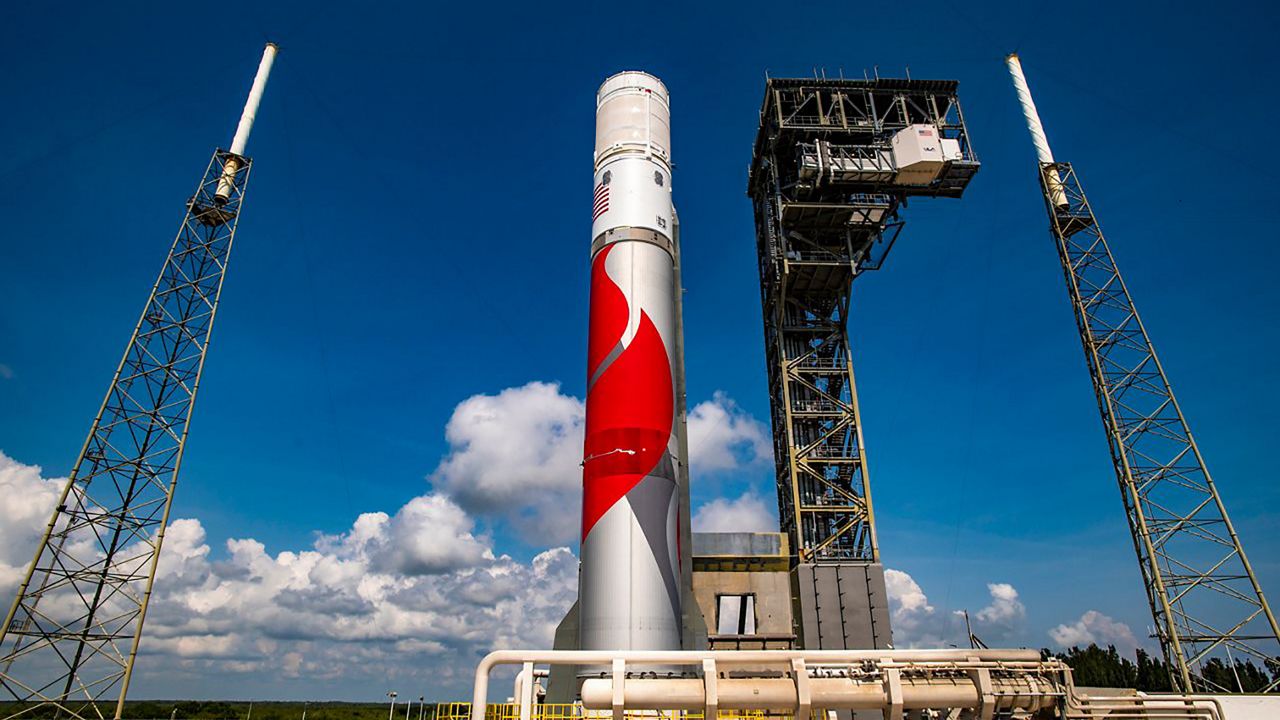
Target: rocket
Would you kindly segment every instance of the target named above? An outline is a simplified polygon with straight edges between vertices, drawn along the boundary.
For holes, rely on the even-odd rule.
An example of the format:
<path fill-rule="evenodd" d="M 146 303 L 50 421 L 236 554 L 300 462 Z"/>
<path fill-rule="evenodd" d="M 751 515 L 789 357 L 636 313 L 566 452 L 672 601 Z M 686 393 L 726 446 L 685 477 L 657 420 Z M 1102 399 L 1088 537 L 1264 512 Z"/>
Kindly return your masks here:
<path fill-rule="evenodd" d="M 687 463 L 684 439 L 683 374 L 675 212 L 672 205 L 669 96 L 661 80 L 641 72 L 623 72 L 606 79 L 597 93 L 586 410 L 583 468 L 583 500 L 578 645 L 585 650 L 669 650 L 682 648 L 682 553 L 687 552 L 687 504 L 681 502 Z"/>

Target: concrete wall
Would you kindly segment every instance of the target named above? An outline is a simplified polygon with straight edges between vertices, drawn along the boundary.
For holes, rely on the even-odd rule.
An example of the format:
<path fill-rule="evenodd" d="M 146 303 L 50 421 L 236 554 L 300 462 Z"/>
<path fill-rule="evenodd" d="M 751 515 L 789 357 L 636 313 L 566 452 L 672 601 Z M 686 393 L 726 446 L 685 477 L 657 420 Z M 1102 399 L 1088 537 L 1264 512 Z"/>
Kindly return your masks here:
<path fill-rule="evenodd" d="M 784 571 L 700 571 L 695 568 L 693 579 L 694 594 L 710 634 L 717 633 L 718 617 L 718 596 L 726 594 L 740 595 L 751 594 L 755 595 L 756 625 L 757 634 L 789 634 L 793 632 L 791 609 L 789 572 Z"/>

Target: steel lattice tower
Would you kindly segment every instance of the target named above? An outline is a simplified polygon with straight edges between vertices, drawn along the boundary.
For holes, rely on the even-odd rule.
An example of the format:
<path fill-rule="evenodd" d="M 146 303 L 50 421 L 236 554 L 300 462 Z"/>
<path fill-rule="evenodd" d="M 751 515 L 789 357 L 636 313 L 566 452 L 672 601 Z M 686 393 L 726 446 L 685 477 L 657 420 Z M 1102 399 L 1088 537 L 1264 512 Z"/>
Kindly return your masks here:
<path fill-rule="evenodd" d="M 1213 683 L 1199 671 L 1203 663 L 1220 651 L 1230 660 L 1256 660 L 1273 676 L 1266 692 L 1280 691 L 1280 630 L 1232 525 L 1220 495 L 1189 428 L 1097 220 L 1071 164 L 1054 160 L 1016 55 L 1010 55 L 1008 64 L 1038 152 L 1040 183 L 1094 389 L 1154 621 L 1155 632 L 1170 670 L 1173 686 L 1182 691 L 1232 692 L 1238 689 Z"/>
<path fill-rule="evenodd" d="M 862 271 L 877 269 L 900 230 L 899 209 L 910 195 L 959 197 L 979 165 L 969 146 L 954 81 L 871 80 L 768 79 L 747 189 L 754 206 L 780 522 L 790 541 L 798 636 L 806 648 L 885 647 L 891 644 L 865 448 L 847 332 L 851 283 Z M 908 157 L 907 146 L 923 138 L 932 142 L 929 162 L 919 163 Z"/>
<path fill-rule="evenodd" d="M 18 701 L 13 718 L 52 705 L 56 716 L 83 718 L 121 717 L 137 652 L 220 294 L 252 163 L 243 153 L 276 48 L 268 44 L 230 151 L 216 150 L 188 205 L 186 214 L 23 581 L 0 634 L 0 687 L 4 698 Z"/>

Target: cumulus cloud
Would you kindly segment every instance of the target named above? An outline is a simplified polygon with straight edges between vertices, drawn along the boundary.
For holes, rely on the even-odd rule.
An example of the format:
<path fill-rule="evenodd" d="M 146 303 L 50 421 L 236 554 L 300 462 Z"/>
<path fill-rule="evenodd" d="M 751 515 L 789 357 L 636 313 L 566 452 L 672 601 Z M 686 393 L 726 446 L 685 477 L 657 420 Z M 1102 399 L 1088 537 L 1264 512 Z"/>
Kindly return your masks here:
<path fill-rule="evenodd" d="M 434 488 L 457 502 L 463 509 L 478 514 L 499 516 L 510 522 L 526 539 L 539 543 L 568 543 L 576 539 L 579 524 L 564 519 L 579 517 L 581 504 L 581 467 L 585 411 L 584 401 L 562 392 L 557 383 L 533 382 L 492 395 L 474 395 L 457 405 L 444 431 L 450 450 L 429 478 Z M 691 471 L 695 480 L 703 474 L 736 470 L 771 459 L 771 451 L 766 428 L 721 391 L 697 405 L 689 412 L 688 425 Z"/>
<path fill-rule="evenodd" d="M 464 696 L 477 660 L 494 647 L 550 647 L 556 626 L 576 598 L 578 562 L 569 547 L 553 547 L 523 562 L 501 552 L 478 524 L 479 519 L 507 520 L 543 548 L 575 538 L 579 501 L 584 403 L 552 384 L 535 382 L 492 395 L 476 395 L 458 404 L 444 432 L 450 449 L 430 476 L 431 488 L 392 512 L 369 512 L 354 518 L 346 530 L 291 549 L 270 548 L 250 536 L 211 541 L 199 519 L 183 518 L 170 522 L 149 611 L 137 687 L 141 693 L 175 687 L 213 688 L 241 677 L 274 683 L 342 680 L 344 689 L 431 678 L 430 692 L 441 698 Z M 11 598 L 64 482 L 0 453 L 0 589 Z M 769 447 L 762 426 L 722 394 L 696 406 L 690 418 L 694 471 L 725 472 L 767 458 Z M 737 498 L 714 501 L 700 508 L 695 522 L 708 529 L 774 529 L 771 504 L 751 492 Z"/>
<path fill-rule="evenodd" d="M 976 625 L 981 631 L 975 630 L 983 640 L 989 644 L 1008 644 L 1022 637 L 1026 618 L 1026 610 L 1019 598 L 1018 591 L 1009 583 L 989 583 L 987 586 L 991 599 L 990 603 L 979 611 L 974 618 Z"/>
<path fill-rule="evenodd" d="M 1118 650 L 1131 654 L 1139 647 L 1139 642 L 1128 625 L 1095 610 L 1089 610 L 1073 623 L 1058 625 L 1048 631 L 1049 636 L 1058 647 L 1065 648 L 1076 646 L 1084 647 L 1090 644 L 1096 644 L 1100 646 L 1114 645 Z"/>
<path fill-rule="evenodd" d="M 889 599 L 895 646 L 904 648 L 927 647 L 968 646 L 962 611 L 938 612 L 916 580 L 907 573 L 896 569 L 885 569 L 886 588 Z M 971 616 L 970 621 L 976 635 L 989 645 L 1020 644 L 1025 622 L 1026 610 L 1013 586 L 1007 583 L 988 583 L 989 603 Z"/>
<path fill-rule="evenodd" d="M 948 615 L 936 612 L 920 585 L 908 573 L 895 569 L 885 568 L 886 589 L 889 601 L 895 647 L 903 648 L 926 647 L 941 647 L 957 644 L 954 624 Z"/>
<path fill-rule="evenodd" d="M 44 478 L 40 467 L 19 463 L 0 451 L 0 590 L 5 598 L 4 602 L 10 601 L 31 561 L 39 534 L 47 523 L 65 480 Z"/>
<path fill-rule="evenodd" d="M 750 491 L 736 498 L 717 498 L 700 506 L 695 512 L 691 521 L 693 532 L 762 532 L 777 531 L 778 523 L 774 510 L 760 495 Z"/>
<path fill-rule="evenodd" d="M 461 508 L 449 499 L 435 493 L 414 498 L 389 519 L 385 513 L 367 514 L 360 519 L 372 526 L 366 532 L 374 537 L 362 541 L 378 569 L 410 575 L 436 574 L 478 565 L 481 561 L 494 559 L 491 550 L 472 534 L 474 522 Z"/>
<path fill-rule="evenodd" d="M 555 627 L 576 597 L 577 560 L 566 546 L 544 551 L 525 563 L 495 552 L 489 537 L 475 533 L 473 519 L 451 499 L 434 492 L 411 499 L 395 513 L 362 513 L 344 533 L 318 537 L 309 548 L 272 552 L 254 538 L 231 538 L 222 543 L 225 552 L 213 553 L 203 525 L 193 518 L 175 519 L 168 526 L 142 647 L 140 681 L 163 692 L 168 683 L 222 681 L 247 672 L 259 677 L 382 681 L 396 676 L 432 678 L 432 690 L 444 696 L 460 696 L 467 690 L 476 659 L 495 647 L 549 647 Z M 41 470 L 0 454 L 0 571 L 6 597 L 12 597 L 64 480 L 42 478 Z M 43 603 L 58 603 L 58 597 L 46 597 Z"/>
<path fill-rule="evenodd" d="M 476 395 L 458 403 L 444 431 L 450 450 L 429 478 L 435 488 L 456 500 L 460 506 L 474 513 L 500 514 L 528 537 L 556 543 L 572 541 L 578 532 L 577 523 L 563 520 L 580 516 L 584 405 L 578 398 L 562 393 L 557 384 L 532 382 L 520 387 L 506 389 L 496 395 Z"/>
<path fill-rule="evenodd" d="M 723 392 L 717 391 L 710 400 L 699 403 L 688 413 L 688 435 L 691 470 L 693 474 L 738 469 L 747 465 L 771 461 L 772 453 L 768 430 L 763 424 L 741 408 Z"/>
<path fill-rule="evenodd" d="M 466 691 L 468 670 L 481 655 L 496 647 L 549 647 L 556 624 L 576 597 L 577 560 L 567 547 L 546 550 L 526 564 L 493 552 L 487 538 L 472 535 L 466 514 L 447 499 L 429 494 L 411 500 L 394 515 L 369 513 L 359 516 L 344 534 L 320 537 L 308 550 L 273 552 L 254 539 L 227 539 L 225 560 L 213 561 L 203 526 L 194 518 L 175 521 L 168 536 L 143 649 L 154 674 L 278 673 L 283 677 L 359 679 L 393 677 L 412 667 L 414 675 L 433 678 L 433 691 L 448 695 Z"/>

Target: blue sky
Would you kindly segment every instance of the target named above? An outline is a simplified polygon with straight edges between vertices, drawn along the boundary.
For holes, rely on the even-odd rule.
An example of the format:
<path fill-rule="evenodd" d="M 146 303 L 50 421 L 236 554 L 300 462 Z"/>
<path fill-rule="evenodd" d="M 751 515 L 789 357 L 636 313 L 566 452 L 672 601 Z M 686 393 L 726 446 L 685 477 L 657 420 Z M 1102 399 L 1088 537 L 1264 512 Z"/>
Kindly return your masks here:
<path fill-rule="evenodd" d="M 249 149 L 256 163 L 196 413 L 174 514 L 199 519 L 216 559 L 228 538 L 256 538 L 269 554 L 311 547 L 317 536 L 347 533 L 360 512 L 392 513 L 429 490 L 427 479 L 450 451 L 444 428 L 462 401 L 541 381 L 583 396 L 594 89 L 621 68 L 651 71 L 672 89 L 675 197 L 682 223 L 688 387 L 692 404 L 721 398 L 740 423 L 768 418 L 752 219 L 744 181 L 765 76 L 839 72 L 955 78 L 982 169 L 963 200 L 914 201 L 886 269 L 857 281 L 851 330 L 885 564 L 909 573 L 940 612 L 990 603 L 989 582 L 1016 586 L 1027 617 L 1009 642 L 1045 646 L 1047 629 L 1093 609 L 1142 630 L 1150 623 L 1080 348 L 1034 178 L 1034 158 L 1001 58 L 1019 49 L 1057 156 L 1076 164 L 1263 584 L 1280 598 L 1278 491 L 1268 453 L 1277 430 L 1277 240 L 1271 217 L 1270 127 L 1280 101 L 1258 81 L 1277 72 L 1270 36 L 1277 14 L 1268 4 L 1172 4 L 1155 11 L 1123 3 L 877 6 L 805 2 L 789 15 L 777 3 L 677 4 L 634 13 L 627 6 L 222 4 L 219 10 L 136 5 L 51 9 L 25 3 L 0 8 L 4 154 L 0 161 L 0 451 L 52 479 L 67 473 L 210 150 L 228 143 L 264 38 L 283 46 Z M 694 478 L 695 502 L 773 492 L 769 464 L 751 459 L 748 433 L 735 436 L 735 460 Z M 477 533 L 522 564 L 546 548 L 493 508 L 470 507 Z M 140 686 L 144 694 L 218 694 L 216 687 L 193 680 Z M 316 686 L 296 678 L 244 692 L 309 697 Z M 338 681 L 334 696 L 381 696 Z"/>

